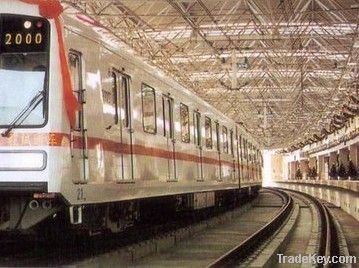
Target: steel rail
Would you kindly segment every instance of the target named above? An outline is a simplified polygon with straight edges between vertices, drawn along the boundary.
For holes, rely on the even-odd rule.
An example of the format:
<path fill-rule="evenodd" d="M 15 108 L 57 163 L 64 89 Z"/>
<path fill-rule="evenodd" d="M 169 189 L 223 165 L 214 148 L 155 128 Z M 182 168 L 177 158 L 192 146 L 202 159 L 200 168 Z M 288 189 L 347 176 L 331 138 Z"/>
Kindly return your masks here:
<path fill-rule="evenodd" d="M 278 190 L 270 189 L 266 188 L 266 190 L 270 191 L 280 196 L 284 203 L 280 211 L 271 222 L 268 223 L 240 244 L 235 247 L 229 251 L 207 266 L 211 268 L 224 267 L 232 267 L 237 264 L 246 259 L 268 238 L 276 232 L 286 221 L 289 217 L 291 213 L 294 208 L 294 203 L 292 197 L 288 194 L 282 191 Z"/>
<path fill-rule="evenodd" d="M 316 198 L 306 193 L 301 192 L 294 190 L 288 189 L 284 189 L 286 190 L 303 196 L 313 202 L 318 209 L 320 215 L 321 227 L 321 232 L 318 251 L 317 256 L 324 256 L 327 258 L 333 256 L 340 256 L 340 250 L 338 240 L 338 235 L 334 220 L 332 215 L 329 211 L 328 207 L 321 202 Z M 316 264 L 320 267 L 328 268 L 333 266 L 329 263 L 325 265 L 321 264 Z"/>

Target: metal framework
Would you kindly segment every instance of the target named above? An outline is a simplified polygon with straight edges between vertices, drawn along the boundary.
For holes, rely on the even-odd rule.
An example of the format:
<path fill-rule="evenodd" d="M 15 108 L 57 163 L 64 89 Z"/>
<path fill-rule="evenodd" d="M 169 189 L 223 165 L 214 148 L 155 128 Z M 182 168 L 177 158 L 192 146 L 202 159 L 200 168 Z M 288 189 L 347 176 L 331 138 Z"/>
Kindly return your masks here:
<path fill-rule="evenodd" d="M 67 14 L 83 15 L 92 20 L 108 34 L 122 41 L 150 63 L 157 66 L 172 76 L 178 81 L 230 117 L 239 122 L 262 142 L 264 148 L 286 148 L 306 140 L 330 125 L 334 115 L 338 114 L 351 95 L 358 94 L 357 82 L 359 66 L 359 0 L 353 0 L 111 0 L 71 0 L 62 2 L 67 6 Z"/>

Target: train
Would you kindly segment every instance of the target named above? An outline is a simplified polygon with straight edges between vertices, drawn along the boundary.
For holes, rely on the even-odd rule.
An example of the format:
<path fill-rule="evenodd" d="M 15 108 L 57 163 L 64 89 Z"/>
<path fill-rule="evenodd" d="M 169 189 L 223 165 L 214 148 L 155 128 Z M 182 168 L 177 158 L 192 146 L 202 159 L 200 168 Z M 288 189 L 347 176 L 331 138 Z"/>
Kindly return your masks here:
<path fill-rule="evenodd" d="M 200 210 L 219 206 L 237 199 L 241 193 L 251 194 L 261 187 L 262 179 L 263 157 L 258 143 L 243 127 L 220 112 L 157 68 L 147 63 L 124 46 L 115 42 L 83 16 L 63 14 L 59 1 L 15 0 L 2 0 L 0 7 L 0 99 L 0 232 L 26 232 L 60 217 L 62 225 L 67 225 L 74 229 L 91 231 L 104 230 L 120 232 L 131 226 L 145 214 L 150 218 L 154 210 L 162 216 L 169 211 Z M 43 8 L 47 1 L 52 5 Z M 56 5 L 54 12 L 48 11 Z"/>

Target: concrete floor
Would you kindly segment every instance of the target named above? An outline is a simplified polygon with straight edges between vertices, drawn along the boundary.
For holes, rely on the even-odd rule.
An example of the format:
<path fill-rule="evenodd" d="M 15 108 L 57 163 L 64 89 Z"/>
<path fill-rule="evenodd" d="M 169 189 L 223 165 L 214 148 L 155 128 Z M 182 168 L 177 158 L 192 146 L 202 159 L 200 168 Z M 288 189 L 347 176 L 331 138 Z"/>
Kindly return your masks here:
<path fill-rule="evenodd" d="M 312 225 L 312 214 L 310 208 L 302 201 L 298 199 L 294 201 L 300 205 L 299 217 L 295 229 L 291 235 L 287 245 L 285 249 L 280 253 L 286 256 L 295 256 L 299 254 L 305 255 L 306 253 L 307 246 L 309 242 L 311 233 Z M 301 267 L 301 264 L 280 264 L 278 263 L 275 267 L 279 268 Z"/>
<path fill-rule="evenodd" d="M 347 241 L 348 246 L 350 255 L 358 257 L 357 258 L 357 266 L 355 267 L 359 267 L 359 222 L 353 217 L 341 209 L 339 208 L 332 208 L 331 210 L 332 212 L 336 217 L 342 227 L 343 232 L 345 237 Z"/>
<path fill-rule="evenodd" d="M 218 258 L 226 252 L 246 239 L 252 234 L 267 223 L 279 210 L 282 203 L 281 199 L 271 194 L 260 194 L 258 204 L 248 211 L 243 214 L 236 220 L 230 223 L 214 227 L 188 240 L 181 243 L 176 247 L 170 249 L 166 252 L 145 258 L 133 265 L 133 267 L 205 267 Z"/>

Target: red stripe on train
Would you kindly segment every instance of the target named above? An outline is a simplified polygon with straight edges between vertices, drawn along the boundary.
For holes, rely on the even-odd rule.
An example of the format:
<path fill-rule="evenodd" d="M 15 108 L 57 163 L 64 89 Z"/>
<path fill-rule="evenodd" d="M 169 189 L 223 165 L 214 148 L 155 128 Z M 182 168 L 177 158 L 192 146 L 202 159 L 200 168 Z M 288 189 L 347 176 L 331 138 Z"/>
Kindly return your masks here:
<path fill-rule="evenodd" d="M 66 147 L 70 145 L 70 135 L 62 133 L 18 133 L 12 135 L 8 138 L 0 137 L 0 146 L 14 146 L 12 147 L 35 146 Z M 179 152 L 174 152 L 162 149 L 140 145 L 132 145 L 132 152 L 134 155 L 138 155 L 155 157 L 169 159 L 175 158 L 177 160 L 201 163 L 201 157 L 191 154 Z M 109 151 L 122 154 L 131 154 L 131 145 L 93 137 L 88 137 L 88 149 L 94 149 L 98 146 L 102 147 L 104 151 Z M 205 157 L 202 157 L 202 164 L 219 165 L 225 165 L 233 168 L 235 166 L 232 162 Z M 82 148 L 82 143 L 80 138 L 75 137 L 74 148 L 78 149 Z"/>

